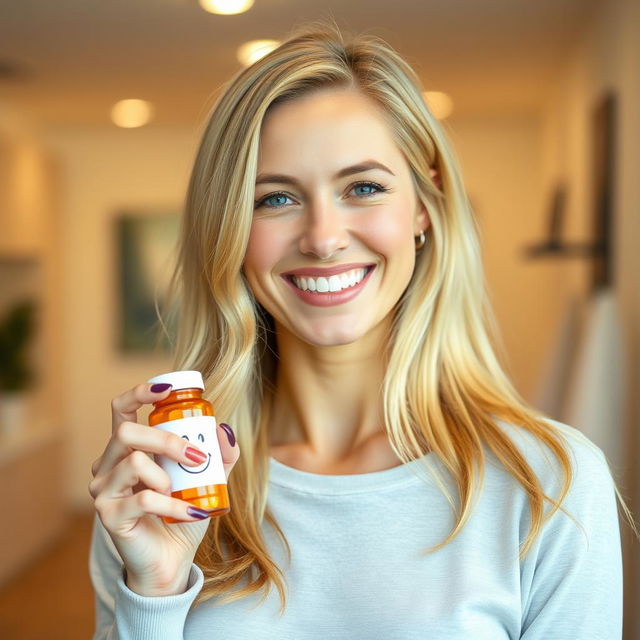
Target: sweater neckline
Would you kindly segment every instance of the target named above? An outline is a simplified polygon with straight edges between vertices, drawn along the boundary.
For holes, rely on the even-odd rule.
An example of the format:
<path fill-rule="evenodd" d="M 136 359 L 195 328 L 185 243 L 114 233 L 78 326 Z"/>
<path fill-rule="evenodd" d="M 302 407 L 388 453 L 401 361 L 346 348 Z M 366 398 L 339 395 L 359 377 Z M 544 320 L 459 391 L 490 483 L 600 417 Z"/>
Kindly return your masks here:
<path fill-rule="evenodd" d="M 272 456 L 269 457 L 270 469 L 270 483 L 303 493 L 308 493 L 338 495 L 377 491 L 388 488 L 425 481 L 429 476 L 425 471 L 433 463 L 435 454 L 429 453 L 421 458 L 385 470 L 360 474 L 334 475 L 319 474 L 300 470 L 281 463 Z"/>

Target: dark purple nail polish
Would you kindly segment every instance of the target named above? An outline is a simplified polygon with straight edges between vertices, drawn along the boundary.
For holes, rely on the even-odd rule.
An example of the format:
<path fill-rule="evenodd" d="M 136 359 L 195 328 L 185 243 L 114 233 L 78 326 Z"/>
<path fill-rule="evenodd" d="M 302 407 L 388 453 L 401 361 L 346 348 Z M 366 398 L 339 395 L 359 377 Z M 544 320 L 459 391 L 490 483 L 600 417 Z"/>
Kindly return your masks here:
<path fill-rule="evenodd" d="M 232 429 L 231 428 L 228 424 L 224 423 L 220 423 L 220 427 L 226 432 L 229 442 L 232 447 L 236 445 L 236 439 Z"/>
<path fill-rule="evenodd" d="M 168 383 L 155 383 L 157 384 L 153 384 L 150 388 L 151 393 L 161 393 L 172 387 L 172 385 Z"/>
<path fill-rule="evenodd" d="M 187 515 L 201 519 L 209 518 L 210 513 L 205 510 L 190 506 L 191 507 L 187 507 Z"/>

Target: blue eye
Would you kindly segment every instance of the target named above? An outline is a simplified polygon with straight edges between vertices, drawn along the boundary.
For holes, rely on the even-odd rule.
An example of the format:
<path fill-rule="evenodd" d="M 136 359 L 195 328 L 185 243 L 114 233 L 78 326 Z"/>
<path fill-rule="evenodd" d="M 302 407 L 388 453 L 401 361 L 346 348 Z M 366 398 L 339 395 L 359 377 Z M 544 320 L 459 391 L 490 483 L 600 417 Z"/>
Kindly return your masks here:
<path fill-rule="evenodd" d="M 202 442 L 204 442 L 204 438 L 203 434 L 199 434 L 198 437 L 198 439 Z"/>
<path fill-rule="evenodd" d="M 260 200 L 255 202 L 255 209 L 263 205 L 269 208 L 278 208 L 284 206 L 290 198 L 286 194 L 282 193 L 276 193 L 269 195 Z"/>
<path fill-rule="evenodd" d="M 292 203 L 291 197 L 282 192 L 277 192 L 266 196 L 259 200 L 255 201 L 254 208 L 257 209 L 264 206 L 264 207 L 273 209 L 282 208 Z M 354 195 L 357 197 L 368 197 L 376 195 L 377 193 L 388 192 L 387 188 L 375 182 L 363 181 L 355 184 L 351 187 L 351 191 L 355 191 Z"/>
<path fill-rule="evenodd" d="M 376 193 L 388 191 L 385 187 L 373 182 L 361 182 L 353 185 L 353 190 L 356 192 L 355 195 L 360 196 L 368 196 L 375 195 Z"/>

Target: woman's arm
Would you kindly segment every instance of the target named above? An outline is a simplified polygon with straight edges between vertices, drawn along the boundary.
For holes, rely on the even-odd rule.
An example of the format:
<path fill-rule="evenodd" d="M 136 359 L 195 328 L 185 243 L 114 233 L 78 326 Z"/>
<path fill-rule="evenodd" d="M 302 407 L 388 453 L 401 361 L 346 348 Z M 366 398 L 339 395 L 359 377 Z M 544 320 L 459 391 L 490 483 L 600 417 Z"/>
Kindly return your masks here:
<path fill-rule="evenodd" d="M 160 637 L 164 640 L 183 640 L 183 631 L 186 618 L 192 604 L 203 585 L 203 573 L 194 563 L 192 566 L 186 592 L 175 596 L 151 597 L 142 596 L 130 590 L 124 583 L 123 571 L 124 565 L 108 534 L 96 514 L 94 524 L 89 560 L 90 575 L 95 594 L 96 624 L 93 640 L 156 640 Z"/>
<path fill-rule="evenodd" d="M 582 526 L 584 531 L 562 512 L 556 512 L 524 563 L 521 576 L 522 592 L 522 640 L 619 640 L 622 636 L 623 576 L 620 533 L 615 491 L 609 468 L 602 451 L 578 442 L 573 447 L 575 479 L 563 505 Z"/>

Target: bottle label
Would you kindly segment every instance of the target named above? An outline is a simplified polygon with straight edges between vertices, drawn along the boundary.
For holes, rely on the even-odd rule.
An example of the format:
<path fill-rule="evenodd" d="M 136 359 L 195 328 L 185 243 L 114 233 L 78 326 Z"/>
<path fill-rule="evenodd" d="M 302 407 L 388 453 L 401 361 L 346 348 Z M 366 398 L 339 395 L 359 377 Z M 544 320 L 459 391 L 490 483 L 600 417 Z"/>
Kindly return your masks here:
<path fill-rule="evenodd" d="M 208 485 L 221 484 L 227 484 L 227 481 L 218 440 L 215 416 L 194 416 L 160 423 L 152 427 L 158 429 L 175 434 L 191 443 L 197 448 L 208 454 L 207 460 L 200 465 L 196 466 L 179 463 L 165 456 L 154 455 L 155 460 L 168 474 L 171 480 L 171 490 L 176 491 Z"/>

